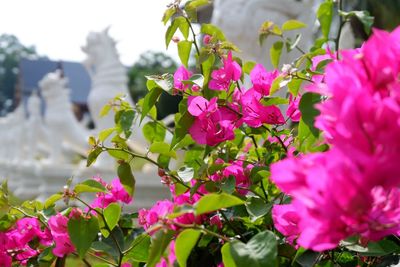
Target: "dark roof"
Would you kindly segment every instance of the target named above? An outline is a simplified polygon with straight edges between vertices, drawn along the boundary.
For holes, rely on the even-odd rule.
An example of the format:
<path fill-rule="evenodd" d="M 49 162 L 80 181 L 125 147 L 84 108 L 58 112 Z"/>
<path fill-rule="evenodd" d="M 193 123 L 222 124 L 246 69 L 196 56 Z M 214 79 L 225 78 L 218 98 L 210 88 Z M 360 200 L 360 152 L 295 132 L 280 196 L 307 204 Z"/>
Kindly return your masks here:
<path fill-rule="evenodd" d="M 80 104 L 86 104 L 88 95 L 91 87 L 91 80 L 88 73 L 83 65 L 77 62 L 59 61 L 60 62 L 43 59 L 36 60 L 22 59 L 20 62 L 21 87 L 23 98 L 29 97 L 33 90 L 39 90 L 38 82 L 48 73 L 52 72 L 61 67 L 63 70 L 64 74 L 68 79 L 68 86 L 71 90 L 71 101 Z"/>

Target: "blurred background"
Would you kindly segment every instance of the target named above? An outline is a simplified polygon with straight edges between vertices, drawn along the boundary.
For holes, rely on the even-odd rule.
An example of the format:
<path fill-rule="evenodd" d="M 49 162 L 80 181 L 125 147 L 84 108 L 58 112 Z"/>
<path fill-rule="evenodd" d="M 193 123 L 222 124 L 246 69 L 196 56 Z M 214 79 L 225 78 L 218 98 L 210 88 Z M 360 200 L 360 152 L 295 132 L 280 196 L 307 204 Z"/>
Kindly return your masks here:
<path fill-rule="evenodd" d="M 40 0 L 34 1 L 14 0 L 2 2 L 2 13 L 0 17 L 0 116 L 4 116 L 11 111 L 20 103 L 24 88 L 18 83 L 21 66 L 21 59 L 37 60 L 38 59 L 56 62 L 73 62 L 80 63 L 85 59 L 85 55 L 81 50 L 87 35 L 91 31 L 100 31 L 110 26 L 110 35 L 116 40 L 121 62 L 126 66 L 129 73 L 129 88 L 134 100 L 141 98 L 146 92 L 144 75 L 170 72 L 177 66 L 178 58 L 176 46 L 171 45 L 168 51 L 165 47 L 164 34 L 167 28 L 161 21 L 162 14 L 171 0 L 128 1 L 124 0 L 88 0 L 82 1 L 74 0 L 64 1 Z M 400 23 L 400 0 L 345 0 L 345 9 L 368 10 L 375 18 L 374 26 L 380 28 L 391 30 Z M 352 21 L 353 30 L 359 44 L 368 37 L 359 22 Z M 212 5 L 202 12 L 201 21 L 210 22 L 213 9 Z M 72 97 L 77 110 L 85 110 L 83 97 Z M 54 68 L 45 63 L 34 66 L 50 72 Z M 161 117 L 175 110 L 161 107 Z M 35 77 L 29 77 L 30 73 L 23 73 L 23 79 L 35 80 Z M 292 0 L 292 2 L 310 2 L 306 0 Z M 231 6 L 241 3 L 234 0 Z M 81 119 L 81 114 L 76 110 L 77 117 Z M 314 1 L 314 7 L 318 5 L 320 1 Z M 90 88 L 85 88 L 81 91 L 90 90 Z M 82 96 L 88 93 L 82 91 Z"/>

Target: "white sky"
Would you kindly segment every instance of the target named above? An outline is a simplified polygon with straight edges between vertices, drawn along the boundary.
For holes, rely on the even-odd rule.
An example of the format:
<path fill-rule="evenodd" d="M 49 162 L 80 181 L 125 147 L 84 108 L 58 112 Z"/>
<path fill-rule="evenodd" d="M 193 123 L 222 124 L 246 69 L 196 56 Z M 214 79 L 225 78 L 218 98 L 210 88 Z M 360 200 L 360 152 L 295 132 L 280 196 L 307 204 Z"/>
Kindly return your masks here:
<path fill-rule="evenodd" d="M 84 61 L 85 55 L 79 48 L 85 44 L 87 34 L 91 31 L 99 31 L 110 25 L 110 35 L 118 42 L 117 46 L 122 63 L 129 66 L 136 61 L 141 53 L 148 50 L 152 50 L 166 52 L 172 56 L 177 58 L 176 46 L 172 42 L 168 51 L 166 51 L 164 39 L 166 28 L 161 21 L 162 16 L 167 4 L 172 0 L 34 0 L 9 0 L 1 2 L 0 29 L 0 34 L 6 33 L 16 35 L 24 45 L 35 45 L 39 54 L 48 56 L 52 60 Z"/>

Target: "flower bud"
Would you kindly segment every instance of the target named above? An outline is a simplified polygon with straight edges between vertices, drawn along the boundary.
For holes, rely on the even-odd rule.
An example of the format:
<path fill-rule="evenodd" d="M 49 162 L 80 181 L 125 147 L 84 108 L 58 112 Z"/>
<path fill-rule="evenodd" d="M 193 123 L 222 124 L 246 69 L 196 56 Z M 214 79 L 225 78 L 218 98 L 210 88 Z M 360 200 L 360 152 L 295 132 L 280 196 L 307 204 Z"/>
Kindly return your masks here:
<path fill-rule="evenodd" d="M 178 43 L 180 40 L 181 39 L 177 36 L 173 36 L 172 40 L 174 43 Z"/>
<path fill-rule="evenodd" d="M 203 38 L 203 43 L 206 45 L 208 45 L 210 42 L 212 38 L 213 37 L 209 35 L 205 35 Z"/>

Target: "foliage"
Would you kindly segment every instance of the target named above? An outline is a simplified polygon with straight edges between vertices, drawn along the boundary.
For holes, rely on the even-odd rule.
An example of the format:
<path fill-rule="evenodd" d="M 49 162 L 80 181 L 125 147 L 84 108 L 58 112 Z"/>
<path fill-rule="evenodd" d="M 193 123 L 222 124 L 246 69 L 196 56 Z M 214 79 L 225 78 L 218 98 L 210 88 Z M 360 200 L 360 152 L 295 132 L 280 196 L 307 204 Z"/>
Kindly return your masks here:
<path fill-rule="evenodd" d="M 147 81 L 146 76 L 153 75 L 160 75 L 166 73 L 172 73 L 177 67 L 177 63 L 170 57 L 163 53 L 159 52 L 148 51 L 140 55 L 140 56 L 137 62 L 130 68 L 128 76 L 129 76 L 129 88 L 131 96 L 135 102 L 137 102 L 146 95 L 148 91 L 146 87 L 146 83 Z M 157 104 L 158 114 L 159 114 L 158 118 L 161 119 L 168 115 L 176 112 L 177 108 L 180 98 L 171 96 L 166 93 L 163 93 L 160 100 Z"/>
<path fill-rule="evenodd" d="M 70 184 L 45 202 L 29 201 L 16 205 L 10 201 L 6 183 L 0 192 L 0 201 L 7 212 L 0 220 L 0 264 L 11 267 L 11 263 L 38 266 L 64 266 L 66 257 L 77 256 L 87 265 L 92 266 L 87 257 L 94 257 L 103 263 L 94 266 L 234 266 L 387 266 L 399 262 L 400 202 L 398 163 L 400 156 L 399 127 L 400 107 L 399 89 L 400 55 L 400 28 L 391 33 L 376 31 L 360 50 L 335 51 L 329 46 L 334 4 L 331 0 L 324 1 L 318 10 L 322 36 L 307 53 L 297 43 L 284 37 L 286 33 L 306 26 L 301 22 L 289 21 L 280 26 L 268 21 L 260 27 L 260 42 L 271 35 L 281 38 L 271 49 L 271 59 L 277 66 L 282 48 L 302 50 L 303 55 L 281 70 L 268 71 L 260 64 L 242 61 L 231 54 L 237 48 L 227 41 L 222 31 L 208 23 L 199 29 L 204 36 L 202 48 L 192 26 L 197 8 L 209 3 L 204 0 L 191 0 L 182 5 L 178 0 L 168 6 L 163 21 L 170 24 L 166 34 L 167 46 L 177 30 L 181 31 L 184 39 L 177 42 L 183 64 L 172 73 L 147 76 L 147 94 L 134 108 L 117 95 L 103 110 L 102 115 L 115 112 L 115 127 L 103 131 L 89 140 L 91 148 L 87 164 L 92 165 L 101 153 L 107 153 L 118 161 L 118 177 L 109 184 L 97 177 L 75 185 Z M 131 213 L 122 211 L 123 205 L 132 202 L 136 182 L 129 163 L 138 159 L 146 161 L 158 167 L 158 175 L 171 192 L 171 199 L 159 200 L 150 208 Z M 157 119 L 155 107 L 162 92 L 182 96 L 175 119 L 175 129 L 171 130 Z M 128 141 L 134 129 L 130 128 L 134 119 L 143 120 L 146 115 L 149 119 L 143 126 L 143 133 L 150 144 L 148 153 L 143 155 L 129 149 Z M 195 74 L 186 69 L 187 55 L 192 48 L 196 51 L 197 67 Z M 70 207 L 60 213 L 56 209 L 56 203 L 63 200 L 68 204 L 70 200 L 78 201 L 83 209 Z M 171 160 L 182 156 L 182 166 L 172 167 Z M 366 13 L 342 13 L 341 17 L 360 16 Z M 92 202 L 85 202 L 86 194 L 96 194 Z M 285 98 L 274 94 L 280 90 L 288 90 Z M 253 86 L 245 89 L 244 78 L 249 78 Z M 111 139 L 112 146 L 105 146 L 106 139 Z"/>
<path fill-rule="evenodd" d="M 17 83 L 18 72 L 19 62 L 21 58 L 39 58 L 34 47 L 28 47 L 21 44 L 17 37 L 7 34 L 2 34 L 0 37 L 0 117 L 12 109 L 14 104 L 13 102 L 15 90 Z"/>

